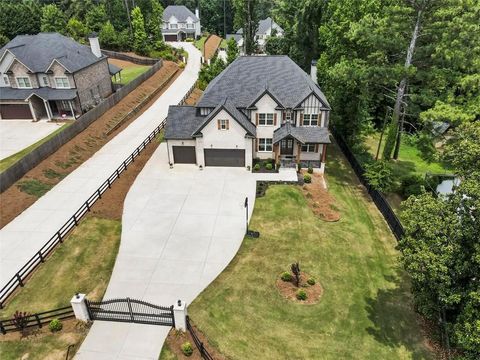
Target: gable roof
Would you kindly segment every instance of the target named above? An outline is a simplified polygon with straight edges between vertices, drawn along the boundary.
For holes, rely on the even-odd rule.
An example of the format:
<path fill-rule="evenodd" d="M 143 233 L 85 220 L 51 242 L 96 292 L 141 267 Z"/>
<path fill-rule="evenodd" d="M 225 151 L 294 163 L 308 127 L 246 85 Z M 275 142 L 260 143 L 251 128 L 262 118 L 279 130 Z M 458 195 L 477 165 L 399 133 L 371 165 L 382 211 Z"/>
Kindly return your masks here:
<path fill-rule="evenodd" d="M 186 22 L 187 18 L 191 17 L 194 22 L 200 21 L 199 20 L 192 11 L 189 10 L 186 6 L 180 5 L 169 5 L 164 9 L 163 16 L 163 21 L 168 22 L 169 19 L 173 16 L 180 22 Z"/>
<path fill-rule="evenodd" d="M 34 35 L 18 35 L 12 40 L 0 49 L 0 59 L 8 49 L 16 58 L 33 72 L 45 72 L 55 59 L 58 62 L 71 73 L 75 72 L 91 65 L 106 58 L 105 56 L 98 58 L 92 53 L 89 47 L 80 44 L 72 39 L 57 33 L 41 33 Z"/>
<path fill-rule="evenodd" d="M 314 126 L 303 126 L 297 127 L 293 126 L 289 123 L 286 123 L 285 125 L 275 130 L 273 136 L 273 143 L 275 144 L 287 137 L 290 136 L 294 138 L 298 141 L 303 144 L 310 143 L 318 143 L 327 144 L 331 143 L 329 136 L 328 129 L 324 127 Z"/>
<path fill-rule="evenodd" d="M 247 108 L 261 92 L 267 89 L 276 99 L 284 108 L 295 108 L 311 94 L 315 94 L 328 110 L 330 107 L 328 101 L 319 87 L 295 62 L 285 55 L 278 56 L 241 56 L 234 61 L 208 85 L 202 97 L 198 103 L 197 107 L 215 107 L 227 97 L 232 100 L 237 108 Z"/>
<path fill-rule="evenodd" d="M 192 134 L 205 120 L 205 116 L 197 116 L 197 109 L 193 106 L 172 106 L 169 107 L 166 121 L 165 132 L 165 138 L 170 139 L 185 140 L 193 138 Z"/>
<path fill-rule="evenodd" d="M 263 35 L 267 33 L 267 30 L 271 28 L 283 32 L 283 30 L 272 18 L 268 17 L 267 18 L 259 21 L 258 25 L 258 29 L 256 33 L 258 35 Z"/>

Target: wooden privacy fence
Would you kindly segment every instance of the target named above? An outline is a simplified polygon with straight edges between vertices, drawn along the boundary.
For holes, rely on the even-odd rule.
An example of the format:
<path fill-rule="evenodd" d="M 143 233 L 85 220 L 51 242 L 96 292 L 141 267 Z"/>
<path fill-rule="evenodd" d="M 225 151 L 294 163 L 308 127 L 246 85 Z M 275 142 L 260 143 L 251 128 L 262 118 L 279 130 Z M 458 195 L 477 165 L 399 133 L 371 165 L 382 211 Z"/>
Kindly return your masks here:
<path fill-rule="evenodd" d="M 404 236 L 405 231 L 401 223 L 382 193 L 375 189 L 370 185 L 365 177 L 365 170 L 355 156 L 341 135 L 333 127 L 332 133 L 337 143 L 353 169 L 360 181 L 366 188 L 373 201 L 391 229 L 398 241 Z"/>
<path fill-rule="evenodd" d="M 26 322 L 24 328 L 29 328 L 36 327 L 41 328 L 45 325 L 47 325 L 54 319 L 64 320 L 65 319 L 74 318 L 75 316 L 73 310 L 71 306 L 64 307 L 39 313 L 32 314 L 25 317 L 22 319 Z M 9 332 L 19 331 L 23 330 L 15 324 L 15 318 L 8 319 L 0 319 L 0 333 L 5 334 Z"/>
<path fill-rule="evenodd" d="M 163 120 L 152 132 L 122 163 L 99 187 L 73 215 L 38 251 L 35 255 L 30 258 L 27 262 L 7 283 L 0 291 L 0 309 L 2 308 L 5 301 L 19 286 L 23 288 L 25 280 L 52 252 L 63 240 L 72 229 L 77 226 L 80 220 L 87 214 L 98 199 L 101 199 L 103 193 L 109 189 L 112 185 L 135 159 L 160 132 L 165 126 L 166 120 Z"/>
<path fill-rule="evenodd" d="M 159 61 L 159 59 L 144 57 L 132 56 L 124 53 L 108 50 L 102 49 L 101 51 L 103 55 L 107 56 L 107 57 L 130 62 L 140 65 L 153 65 Z"/>
<path fill-rule="evenodd" d="M 191 335 L 193 340 L 194 340 L 195 344 L 199 351 L 202 358 L 205 359 L 210 360 L 214 360 L 214 359 L 205 348 L 203 342 L 199 339 L 192 326 L 191 325 L 189 316 L 187 316 L 186 319 L 187 328 Z"/>

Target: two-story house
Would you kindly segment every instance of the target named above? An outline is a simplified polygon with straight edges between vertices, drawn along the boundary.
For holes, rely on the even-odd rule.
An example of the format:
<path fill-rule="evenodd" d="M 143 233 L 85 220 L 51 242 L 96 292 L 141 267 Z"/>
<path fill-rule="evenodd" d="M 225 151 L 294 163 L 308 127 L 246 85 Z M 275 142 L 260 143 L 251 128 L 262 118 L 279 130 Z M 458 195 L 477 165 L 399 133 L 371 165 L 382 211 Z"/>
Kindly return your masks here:
<path fill-rule="evenodd" d="M 19 35 L 0 49 L 0 119 L 31 119 L 35 121 L 42 119 L 75 118 L 97 104 L 112 93 L 112 86 L 107 57 L 101 54 L 97 37 L 90 37 L 91 48 L 80 44 L 69 38 L 57 33 L 40 33 L 35 35 Z"/>
<path fill-rule="evenodd" d="M 258 46 L 258 51 L 261 53 L 265 51 L 265 47 L 267 38 L 271 36 L 283 37 L 284 31 L 272 18 L 268 17 L 267 18 L 259 21 L 255 35 L 254 39 Z M 226 39 L 234 38 L 239 48 L 243 48 L 243 28 L 241 28 L 234 34 L 227 34 Z"/>
<path fill-rule="evenodd" d="M 198 8 L 196 9 L 194 14 L 185 6 L 170 5 L 165 8 L 163 15 L 162 34 L 165 41 L 183 41 L 189 38 L 195 39 L 201 35 L 201 28 Z"/>
<path fill-rule="evenodd" d="M 168 145 L 168 154 L 170 163 L 190 163 L 205 166 L 251 166 L 254 158 L 266 159 L 271 158 L 285 166 L 293 166 L 297 163 L 320 168 L 323 172 L 327 146 L 330 142 L 328 128 L 330 105 L 321 90 L 304 71 L 287 56 L 240 56 L 209 84 L 196 106 L 170 106 L 167 118 L 165 135 Z"/>

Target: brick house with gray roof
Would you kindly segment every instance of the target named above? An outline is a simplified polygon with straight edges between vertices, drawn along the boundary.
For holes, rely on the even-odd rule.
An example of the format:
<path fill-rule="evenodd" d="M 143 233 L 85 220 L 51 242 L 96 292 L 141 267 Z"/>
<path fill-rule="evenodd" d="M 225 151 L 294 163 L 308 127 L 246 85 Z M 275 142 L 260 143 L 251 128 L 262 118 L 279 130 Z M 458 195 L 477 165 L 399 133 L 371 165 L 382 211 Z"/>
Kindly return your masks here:
<path fill-rule="evenodd" d="M 327 146 L 330 142 L 328 128 L 330 106 L 324 94 L 306 73 L 287 56 L 240 56 L 209 84 L 196 106 L 170 106 L 167 118 L 165 137 L 167 141 L 169 159 L 170 163 L 191 163 L 204 166 L 252 166 L 253 158 L 266 159 L 273 159 L 284 166 L 294 166 L 298 163 L 319 168 L 323 172 Z"/>
<path fill-rule="evenodd" d="M 108 97 L 112 92 L 111 76 L 107 57 L 101 54 L 98 44 L 98 40 L 95 36 L 90 39 L 92 47 L 83 46 L 72 39 L 57 33 L 41 33 L 34 35 L 20 35 L 16 37 L 0 49 L 0 119 L 31 119 L 35 121 L 42 119 L 75 118 L 96 105 L 104 98 Z"/>

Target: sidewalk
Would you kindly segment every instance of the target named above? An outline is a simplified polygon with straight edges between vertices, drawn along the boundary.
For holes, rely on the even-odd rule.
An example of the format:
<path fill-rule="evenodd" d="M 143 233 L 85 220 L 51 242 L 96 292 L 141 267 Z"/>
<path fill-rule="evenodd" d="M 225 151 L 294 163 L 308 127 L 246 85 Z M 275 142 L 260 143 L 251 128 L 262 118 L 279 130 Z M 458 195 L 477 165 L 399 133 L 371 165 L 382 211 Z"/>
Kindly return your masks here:
<path fill-rule="evenodd" d="M 145 138 L 163 121 L 167 114 L 169 105 L 174 105 L 178 104 L 197 79 L 200 68 L 200 52 L 190 43 L 180 44 L 189 54 L 188 64 L 181 75 L 170 86 L 155 103 L 125 129 L 67 177 L 10 223 L 0 230 L 0 289 L 9 280 L 72 215 L 98 187 Z"/>

